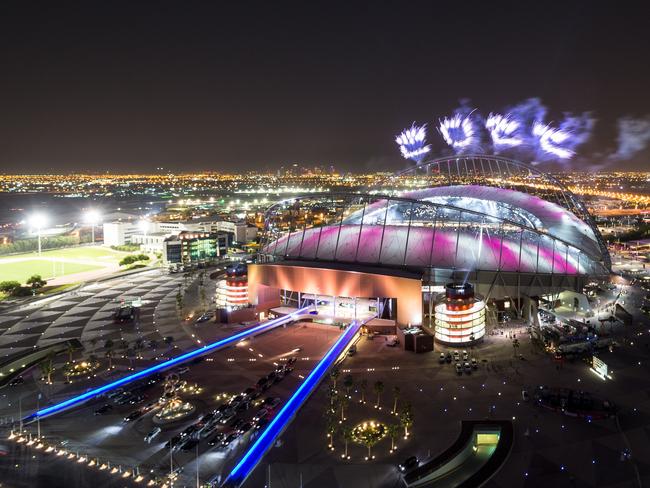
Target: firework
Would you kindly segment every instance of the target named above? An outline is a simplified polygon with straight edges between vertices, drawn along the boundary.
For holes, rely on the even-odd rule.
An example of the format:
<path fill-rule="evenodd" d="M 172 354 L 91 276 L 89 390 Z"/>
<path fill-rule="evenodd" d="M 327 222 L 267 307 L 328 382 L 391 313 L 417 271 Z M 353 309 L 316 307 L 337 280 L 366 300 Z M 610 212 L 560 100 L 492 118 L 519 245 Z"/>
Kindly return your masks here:
<path fill-rule="evenodd" d="M 576 153 L 572 150 L 561 146 L 563 143 L 567 142 L 570 137 L 569 133 L 560 129 L 556 129 L 537 121 L 533 122 L 532 132 L 533 136 L 537 137 L 539 142 L 539 146 L 542 151 L 546 153 L 557 157 L 561 159 L 569 159 Z"/>
<path fill-rule="evenodd" d="M 410 128 L 406 129 L 396 137 L 395 141 L 399 146 L 402 156 L 406 159 L 410 159 L 419 163 L 430 150 L 430 146 L 426 144 L 426 124 L 418 127 L 414 122 Z"/>
<path fill-rule="evenodd" d="M 473 145 L 477 142 L 474 128 L 469 116 L 464 117 L 458 114 L 450 118 L 444 118 L 440 123 L 439 130 L 445 141 L 451 146 L 456 149 L 463 149 Z"/>
<path fill-rule="evenodd" d="M 512 147 L 519 146 L 524 141 L 514 135 L 520 127 L 520 123 L 512 118 L 510 114 L 504 115 L 490 113 L 486 121 L 485 127 L 490 133 L 493 143 L 495 147 Z"/>

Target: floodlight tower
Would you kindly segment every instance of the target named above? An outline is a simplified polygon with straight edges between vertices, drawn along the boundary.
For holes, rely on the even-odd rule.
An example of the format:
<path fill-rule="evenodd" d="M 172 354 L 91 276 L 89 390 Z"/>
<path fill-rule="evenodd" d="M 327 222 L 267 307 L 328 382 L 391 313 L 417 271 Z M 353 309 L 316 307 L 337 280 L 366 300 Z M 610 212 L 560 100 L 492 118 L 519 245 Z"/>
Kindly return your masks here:
<path fill-rule="evenodd" d="M 101 220 L 101 215 L 99 211 L 95 209 L 88 209 L 84 215 L 84 219 L 86 223 L 90 224 L 91 228 L 91 238 L 93 245 L 95 242 L 95 226 L 99 224 Z"/>
<path fill-rule="evenodd" d="M 42 248 L 41 243 L 41 232 L 42 228 L 46 225 L 47 221 L 46 216 L 40 213 L 32 214 L 29 219 L 29 223 L 31 227 L 36 229 L 37 233 L 38 241 L 38 254 L 40 257 Z"/>

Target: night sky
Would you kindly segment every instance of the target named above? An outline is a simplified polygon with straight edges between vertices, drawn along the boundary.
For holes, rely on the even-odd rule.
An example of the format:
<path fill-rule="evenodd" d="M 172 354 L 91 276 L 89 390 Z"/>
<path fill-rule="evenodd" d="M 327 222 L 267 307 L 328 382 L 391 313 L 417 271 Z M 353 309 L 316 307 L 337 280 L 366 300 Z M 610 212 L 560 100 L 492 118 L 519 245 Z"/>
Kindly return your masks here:
<path fill-rule="evenodd" d="M 573 164 L 583 168 L 616 148 L 616 120 L 622 116 L 643 117 L 650 113 L 650 33 L 647 12 L 626 2 L 413 2 L 294 2 L 88 1 L 75 3 L 10 0 L 0 3 L 0 172 L 151 171 L 160 166 L 173 171 L 199 169 L 226 171 L 274 169 L 291 163 L 335 165 L 340 170 L 396 169 L 404 165 L 392 139 L 412 121 L 431 123 L 450 113 L 466 97 L 485 114 L 532 97 L 540 97 L 557 118 L 565 111 L 592 111 L 599 122 L 591 141 Z M 647 151 L 616 167 L 649 169 Z M 433 132 L 434 153 L 444 150 L 444 142 Z"/>

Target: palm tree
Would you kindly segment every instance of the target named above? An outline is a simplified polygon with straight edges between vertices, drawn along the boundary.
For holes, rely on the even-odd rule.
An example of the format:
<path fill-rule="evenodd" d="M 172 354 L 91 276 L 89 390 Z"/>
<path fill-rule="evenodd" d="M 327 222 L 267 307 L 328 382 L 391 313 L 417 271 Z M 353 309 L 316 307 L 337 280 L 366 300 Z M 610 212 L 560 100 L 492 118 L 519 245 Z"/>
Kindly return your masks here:
<path fill-rule="evenodd" d="M 346 394 L 349 398 L 350 394 L 350 389 L 353 387 L 354 383 L 352 375 L 346 375 L 343 380 L 343 384 L 346 389 Z"/>
<path fill-rule="evenodd" d="M 73 361 L 73 354 L 76 349 L 72 343 L 68 342 L 67 345 L 66 352 L 67 350 L 69 361 L 67 362 L 72 363 Z"/>
<path fill-rule="evenodd" d="M 364 444 L 368 449 L 368 455 L 367 459 L 369 460 L 373 458 L 371 451 L 372 447 L 377 443 L 379 439 L 375 436 L 366 436 L 362 439 Z"/>
<path fill-rule="evenodd" d="M 332 450 L 334 447 L 333 443 L 334 439 L 334 435 L 338 428 L 338 422 L 334 415 L 326 414 L 326 429 L 328 436 L 329 442 L 328 447 Z"/>
<path fill-rule="evenodd" d="M 105 357 L 108 359 L 109 363 L 108 369 L 110 370 L 113 368 L 112 361 L 113 355 L 113 351 L 112 349 L 108 349 L 105 354 Z"/>
<path fill-rule="evenodd" d="M 110 339 L 109 339 L 105 341 L 104 347 L 106 350 L 105 356 L 109 361 L 109 371 L 113 367 L 112 363 L 113 353 L 114 342 Z"/>
<path fill-rule="evenodd" d="M 361 397 L 361 403 L 365 403 L 365 395 L 367 390 L 368 384 L 368 382 L 366 378 L 362 379 L 360 383 Z"/>
<path fill-rule="evenodd" d="M 346 419 L 345 414 L 345 410 L 348 406 L 349 402 L 349 398 L 347 396 L 343 396 L 338 399 L 338 404 L 340 408 L 341 418 L 341 422 L 345 421 Z"/>
<path fill-rule="evenodd" d="M 410 403 L 406 403 L 402 409 L 400 416 L 400 422 L 404 429 L 404 434 L 407 438 L 409 434 L 408 429 L 412 426 L 413 422 L 413 416 L 412 407 Z"/>
<path fill-rule="evenodd" d="M 351 440 L 353 440 L 353 430 L 351 427 L 347 426 L 343 426 L 341 430 L 342 436 L 345 443 L 345 451 L 342 457 L 347 459 L 349 457 L 348 452 L 348 445 Z"/>
<path fill-rule="evenodd" d="M 54 371 L 53 362 L 52 360 L 54 355 L 50 354 L 45 361 L 40 363 L 40 367 L 43 375 L 46 379 L 47 384 L 52 384 L 51 376 Z"/>
<path fill-rule="evenodd" d="M 327 392 L 327 396 L 329 400 L 329 405 L 328 409 L 331 411 L 335 410 L 335 405 L 338 399 L 338 394 L 334 387 L 330 387 Z"/>
<path fill-rule="evenodd" d="M 333 381 L 333 386 L 335 390 L 337 387 L 337 380 L 340 375 L 340 370 L 336 365 L 332 370 L 330 374 L 330 378 L 331 377 Z"/>
<path fill-rule="evenodd" d="M 391 441 L 391 452 L 395 450 L 395 440 L 399 433 L 400 426 L 397 424 L 389 424 L 386 428 L 386 434 L 390 437 Z"/>
<path fill-rule="evenodd" d="M 394 386 L 393 390 L 394 402 L 393 408 L 391 413 L 393 414 L 397 413 L 397 405 L 398 399 L 400 395 L 400 389 L 398 386 Z"/>
<path fill-rule="evenodd" d="M 379 408 L 380 402 L 381 393 L 384 391 L 384 385 L 382 381 L 376 381 L 374 384 L 374 391 L 377 395 L 377 399 L 376 403 L 375 408 Z"/>

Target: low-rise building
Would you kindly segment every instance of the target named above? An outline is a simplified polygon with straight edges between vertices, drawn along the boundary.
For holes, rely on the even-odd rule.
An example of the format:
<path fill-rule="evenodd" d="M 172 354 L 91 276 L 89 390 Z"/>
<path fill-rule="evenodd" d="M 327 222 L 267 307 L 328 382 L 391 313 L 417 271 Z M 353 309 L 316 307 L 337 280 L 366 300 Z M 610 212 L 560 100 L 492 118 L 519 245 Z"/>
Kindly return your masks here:
<path fill-rule="evenodd" d="M 192 232 L 182 231 L 178 235 L 167 237 L 163 242 L 163 248 L 162 252 L 163 264 L 172 270 L 177 270 L 207 265 L 226 252 L 228 244 L 228 234 L 222 233 Z"/>

